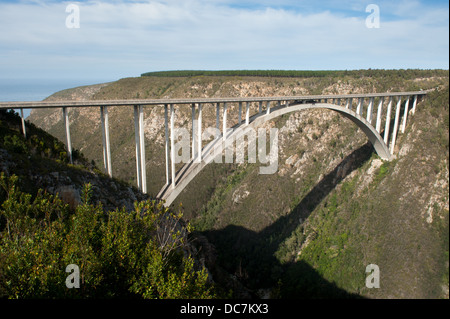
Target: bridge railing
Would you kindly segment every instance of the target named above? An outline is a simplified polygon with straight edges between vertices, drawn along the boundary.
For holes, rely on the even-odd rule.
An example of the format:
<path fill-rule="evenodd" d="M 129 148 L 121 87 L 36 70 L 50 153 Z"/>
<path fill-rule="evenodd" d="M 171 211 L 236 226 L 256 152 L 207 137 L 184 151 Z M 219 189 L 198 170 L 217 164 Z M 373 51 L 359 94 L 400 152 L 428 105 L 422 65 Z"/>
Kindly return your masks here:
<path fill-rule="evenodd" d="M 197 154 L 201 161 L 202 139 L 202 107 L 206 104 L 213 105 L 216 109 L 216 129 L 222 132 L 221 137 L 226 141 L 228 126 L 227 120 L 228 106 L 232 104 L 238 105 L 238 116 L 237 125 L 248 125 L 251 119 L 270 114 L 272 109 L 301 104 L 330 103 L 354 112 L 355 117 L 363 118 L 370 126 L 376 117 L 375 130 L 381 135 L 383 117 L 385 122 L 384 129 L 384 143 L 388 146 L 390 135 L 391 139 L 390 151 L 393 155 L 399 126 L 402 133 L 405 131 L 410 104 L 412 114 L 415 113 L 417 103 L 419 98 L 427 94 L 427 90 L 426 91 L 400 92 L 360 94 L 295 96 L 263 97 L 200 98 L 188 99 L 164 99 L 65 101 L 13 102 L 0 102 L 0 109 L 14 109 L 19 110 L 22 118 L 22 125 L 23 133 L 26 138 L 26 129 L 23 114 L 23 109 L 34 109 L 61 108 L 66 138 L 69 159 L 72 164 L 72 150 L 68 109 L 84 107 L 98 107 L 100 111 L 103 147 L 103 159 L 105 172 L 112 177 L 112 169 L 110 147 L 108 107 L 117 106 L 126 107 L 133 106 L 134 114 L 137 186 L 142 192 L 147 193 L 147 185 L 145 151 L 144 120 L 144 107 L 159 106 L 164 106 L 165 138 L 165 164 L 166 186 L 176 187 L 175 153 L 174 142 L 175 122 L 174 118 L 175 106 L 190 106 L 192 110 L 192 155 Z M 391 124 L 394 102 L 396 101 L 394 121 L 394 126 L 391 134 Z M 405 101 L 402 122 L 400 124 L 402 99 Z M 250 111 L 251 105 L 256 105 L 258 110 L 253 115 Z M 220 115 L 222 111 L 222 126 L 220 129 Z M 382 109 L 387 102 L 386 112 Z M 196 120 L 197 126 L 193 126 Z"/>

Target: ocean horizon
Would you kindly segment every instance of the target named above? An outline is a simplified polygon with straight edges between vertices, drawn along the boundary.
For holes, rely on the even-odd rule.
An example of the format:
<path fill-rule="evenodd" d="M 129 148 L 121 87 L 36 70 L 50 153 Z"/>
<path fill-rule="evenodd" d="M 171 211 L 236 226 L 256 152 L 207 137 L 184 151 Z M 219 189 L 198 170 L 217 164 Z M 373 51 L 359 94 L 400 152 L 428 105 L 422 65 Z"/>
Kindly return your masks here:
<path fill-rule="evenodd" d="M 112 80 L 101 80 L 97 81 L 89 80 L 81 80 L 77 79 L 73 80 L 67 79 L 62 80 L 60 79 L 12 79 L 0 78 L 0 101 L 3 102 L 32 101 L 41 101 L 53 94 L 59 91 L 80 86 L 102 83 L 107 82 Z M 31 111 L 24 109 L 24 117 L 28 117 Z"/>

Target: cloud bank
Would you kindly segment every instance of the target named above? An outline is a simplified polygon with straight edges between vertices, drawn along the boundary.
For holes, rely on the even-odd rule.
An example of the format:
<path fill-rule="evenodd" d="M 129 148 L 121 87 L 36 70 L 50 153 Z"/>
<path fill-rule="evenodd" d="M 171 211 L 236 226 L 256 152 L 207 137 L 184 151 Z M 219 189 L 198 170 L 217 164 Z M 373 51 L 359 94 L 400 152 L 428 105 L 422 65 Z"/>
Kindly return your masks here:
<path fill-rule="evenodd" d="M 65 2 L 32 0 L 0 2 L 0 77 L 99 78 L 116 78 L 126 76 L 137 76 L 145 71 L 184 69 L 346 69 L 373 68 L 448 68 L 449 50 L 448 3 L 409 1 L 398 2 L 382 1 L 376 3 L 380 9 L 380 28 L 367 28 L 366 21 L 369 14 L 365 10 L 368 4 L 352 0 L 342 1 L 328 0 L 323 2 L 295 0 L 270 1 L 204 0 L 111 1 L 93 1 Z M 66 6 L 76 4 L 80 10 L 80 28 L 66 28 Z"/>

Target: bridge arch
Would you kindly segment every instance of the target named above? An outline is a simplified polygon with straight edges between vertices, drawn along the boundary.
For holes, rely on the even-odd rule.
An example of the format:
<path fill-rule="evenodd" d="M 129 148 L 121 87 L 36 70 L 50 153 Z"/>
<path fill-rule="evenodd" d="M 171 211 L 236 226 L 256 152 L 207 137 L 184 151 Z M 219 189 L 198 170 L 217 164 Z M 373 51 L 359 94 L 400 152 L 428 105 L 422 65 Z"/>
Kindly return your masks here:
<path fill-rule="evenodd" d="M 316 109 L 326 109 L 334 111 L 349 119 L 359 127 L 369 139 L 378 155 L 384 160 L 391 160 L 393 156 L 391 154 L 388 147 L 379 133 L 364 117 L 348 108 L 339 105 L 326 103 L 309 103 L 307 104 L 299 103 L 287 106 L 283 105 L 273 108 L 268 113 L 259 113 L 252 116 L 248 124 L 244 122 L 233 127 L 227 130 L 227 139 L 233 139 L 237 131 L 242 128 L 245 135 L 245 130 L 253 129 L 260 126 L 266 122 L 274 119 L 285 114 L 300 111 Z M 178 196 L 199 173 L 205 167 L 210 163 L 214 161 L 213 150 L 217 148 L 222 149 L 223 138 L 216 138 L 202 149 L 202 161 L 197 163 L 195 158 L 184 165 L 179 171 L 175 179 L 175 187 L 171 187 L 170 184 L 164 186 L 161 190 L 157 197 L 165 201 L 165 206 L 170 206 Z"/>

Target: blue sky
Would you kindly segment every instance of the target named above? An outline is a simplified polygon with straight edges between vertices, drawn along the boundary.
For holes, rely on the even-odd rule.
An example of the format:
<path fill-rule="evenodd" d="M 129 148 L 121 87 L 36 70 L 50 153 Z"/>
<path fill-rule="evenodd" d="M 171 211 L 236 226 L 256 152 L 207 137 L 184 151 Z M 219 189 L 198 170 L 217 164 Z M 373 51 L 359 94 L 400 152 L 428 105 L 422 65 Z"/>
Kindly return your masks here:
<path fill-rule="evenodd" d="M 448 1 L 332 0 L 319 1 L 301 0 L 207 0 L 103 1 L 91 0 L 81 1 L 9 0 L 0 2 L 0 80 L 28 78 L 57 81 L 71 79 L 88 83 L 110 81 L 151 71 L 185 69 L 294 69 L 303 70 L 383 68 L 387 69 L 410 68 L 449 68 L 449 6 Z M 70 4 L 76 4 L 80 10 L 80 28 L 67 28 L 66 19 L 69 15 L 65 8 Z M 371 13 L 365 11 L 369 4 L 376 4 L 380 11 L 380 28 L 367 28 L 366 20 Z"/>

